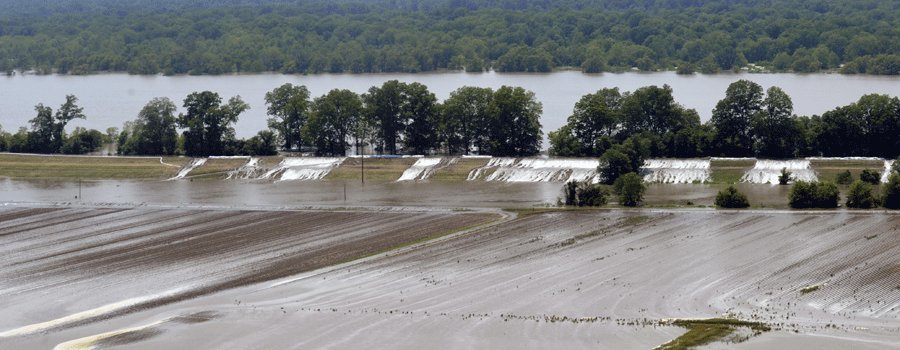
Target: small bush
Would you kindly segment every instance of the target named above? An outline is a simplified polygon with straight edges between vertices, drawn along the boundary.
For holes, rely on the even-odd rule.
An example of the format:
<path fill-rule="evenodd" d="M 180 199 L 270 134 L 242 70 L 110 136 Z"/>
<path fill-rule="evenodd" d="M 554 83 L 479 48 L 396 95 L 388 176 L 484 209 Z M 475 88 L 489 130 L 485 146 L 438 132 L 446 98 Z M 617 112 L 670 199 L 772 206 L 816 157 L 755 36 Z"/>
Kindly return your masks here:
<path fill-rule="evenodd" d="M 880 183 L 881 174 L 874 170 L 868 169 L 864 169 L 860 175 L 860 180 L 870 184 L 876 185 Z"/>
<path fill-rule="evenodd" d="M 878 199 L 875 194 L 873 185 L 861 180 L 857 180 L 850 186 L 846 202 L 846 206 L 852 208 L 869 209 L 877 206 Z"/>
<path fill-rule="evenodd" d="M 615 181 L 614 186 L 615 192 L 618 194 L 620 203 L 625 206 L 634 207 L 639 205 L 643 200 L 643 196 L 646 188 L 641 177 L 635 173 L 628 173 L 620 177 Z"/>
<path fill-rule="evenodd" d="M 838 174 L 836 178 L 836 183 L 842 185 L 848 185 L 852 183 L 854 179 L 852 174 L 849 170 L 845 170 L 844 172 Z"/>
<path fill-rule="evenodd" d="M 786 185 L 790 182 L 792 174 L 792 172 L 788 171 L 786 167 L 781 170 L 781 174 L 778 179 L 779 183 L 779 185 Z"/>
<path fill-rule="evenodd" d="M 883 207 L 891 209 L 900 209 L 900 173 L 894 172 L 889 176 L 888 183 L 883 186 Z"/>
<path fill-rule="evenodd" d="M 592 184 L 588 182 L 582 182 L 570 181 L 565 184 L 563 189 L 564 195 L 565 205 L 570 206 L 602 206 L 608 203 L 610 192 L 606 186 L 598 184 Z"/>
<path fill-rule="evenodd" d="M 729 187 L 723 190 L 718 192 L 715 201 L 716 206 L 724 208 L 745 208 L 749 207 L 749 202 L 747 198 L 744 194 L 740 192 L 733 186 L 729 186 Z"/>
<path fill-rule="evenodd" d="M 835 184 L 824 182 L 813 182 L 797 181 L 794 185 L 789 194 L 789 205 L 793 208 L 799 209 L 808 208 L 837 208 L 840 197 L 839 190 Z"/>

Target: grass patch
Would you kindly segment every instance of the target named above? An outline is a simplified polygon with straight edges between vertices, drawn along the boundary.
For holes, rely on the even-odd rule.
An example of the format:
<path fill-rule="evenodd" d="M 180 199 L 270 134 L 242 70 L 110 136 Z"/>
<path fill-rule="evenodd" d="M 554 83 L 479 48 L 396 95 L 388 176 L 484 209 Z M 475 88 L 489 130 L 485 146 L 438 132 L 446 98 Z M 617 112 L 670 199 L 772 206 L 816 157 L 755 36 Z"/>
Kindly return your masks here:
<path fill-rule="evenodd" d="M 365 182 L 393 182 L 400 178 L 404 171 L 417 161 L 417 158 L 412 158 L 376 159 L 368 158 L 364 160 L 365 166 Z M 360 158 L 347 158 L 339 167 L 331 171 L 325 178 L 327 180 L 350 181 L 360 181 L 362 161 Z"/>
<path fill-rule="evenodd" d="M 743 176 L 748 170 L 752 169 L 755 164 L 756 160 L 713 160 L 710 165 L 711 177 L 710 183 L 717 184 L 731 184 L 738 183 Z"/>
<path fill-rule="evenodd" d="M 631 216 L 625 217 L 622 221 L 621 225 L 624 226 L 635 226 L 643 223 L 649 220 L 651 218 L 648 216 L 642 215 L 639 215 L 635 216 Z"/>
<path fill-rule="evenodd" d="M 162 164 L 159 157 L 148 157 L 144 158 L 67 156 L 60 155 L 48 156 L 0 154 L 0 176 L 12 178 L 43 179 L 83 179 L 88 180 L 119 179 L 153 180 L 169 178 L 176 175 L 181 168 L 190 161 L 190 158 L 172 157 L 163 157 L 163 161 L 174 166 Z"/>
<path fill-rule="evenodd" d="M 438 168 L 429 179 L 433 181 L 465 181 L 471 171 L 477 168 L 485 166 L 490 159 L 484 158 L 458 158 L 454 163 L 444 167 Z"/>
<path fill-rule="evenodd" d="M 749 328 L 753 331 L 753 335 L 757 335 L 771 330 L 769 326 L 763 323 L 744 321 L 735 319 L 723 318 L 712 318 L 714 319 L 690 320 L 676 320 L 669 323 L 669 324 L 689 329 L 686 333 L 679 337 L 656 348 L 656 349 L 673 350 L 682 350 L 691 349 L 723 340 L 733 334 L 738 328 L 745 327 Z M 735 341 L 741 341 L 747 339 L 738 339 Z"/>
<path fill-rule="evenodd" d="M 814 292 L 820 289 L 820 286 L 816 285 L 812 285 L 814 286 L 808 286 L 800 289 L 801 296 L 802 295 L 803 295 Z"/>
<path fill-rule="evenodd" d="M 838 174 L 849 170 L 854 179 L 858 179 L 862 170 L 869 169 L 882 172 L 884 164 L 882 160 L 810 160 L 811 166 L 817 173 L 820 180 L 827 181 L 836 182 Z"/>

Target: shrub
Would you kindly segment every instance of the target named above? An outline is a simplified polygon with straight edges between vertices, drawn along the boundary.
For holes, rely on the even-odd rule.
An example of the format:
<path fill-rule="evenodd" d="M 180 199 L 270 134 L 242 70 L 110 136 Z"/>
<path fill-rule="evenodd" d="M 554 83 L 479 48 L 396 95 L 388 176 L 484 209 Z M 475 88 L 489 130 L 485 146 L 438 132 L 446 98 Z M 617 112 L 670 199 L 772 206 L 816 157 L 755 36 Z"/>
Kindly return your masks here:
<path fill-rule="evenodd" d="M 729 187 L 723 190 L 718 192 L 715 201 L 716 206 L 724 208 L 745 208 L 749 207 L 749 202 L 747 198 L 744 194 L 740 192 L 733 186 L 729 186 Z"/>
<path fill-rule="evenodd" d="M 881 174 L 874 170 L 868 169 L 864 169 L 860 175 L 860 180 L 861 180 L 870 184 L 876 185 L 880 183 Z"/>
<path fill-rule="evenodd" d="M 836 178 L 836 183 L 842 185 L 849 185 L 849 184 L 853 183 L 853 177 L 852 173 L 848 170 L 846 170 L 843 172 L 838 174 Z"/>
<path fill-rule="evenodd" d="M 846 202 L 846 207 L 865 209 L 876 207 L 878 199 L 875 194 L 873 185 L 867 182 L 861 180 L 857 180 L 850 186 Z"/>
<path fill-rule="evenodd" d="M 779 183 L 779 185 L 786 185 L 790 182 L 792 174 L 792 172 L 788 171 L 786 167 L 781 170 L 781 174 L 778 179 Z"/>
<path fill-rule="evenodd" d="M 563 188 L 565 205 L 570 206 L 602 206 L 608 203 L 610 193 L 606 186 L 599 184 L 592 184 L 589 182 L 582 182 L 570 181 L 565 184 Z"/>
<path fill-rule="evenodd" d="M 618 194 L 620 203 L 625 206 L 634 207 L 639 205 L 643 200 L 643 196 L 646 188 L 641 177 L 635 173 L 632 172 L 621 176 L 615 181 L 614 186 L 615 192 Z"/>
<path fill-rule="evenodd" d="M 789 205 L 793 208 L 801 209 L 804 208 L 837 208 L 840 197 L 840 193 L 836 185 L 832 183 L 822 182 L 813 182 L 797 181 L 794 185 L 789 194 Z"/>
<path fill-rule="evenodd" d="M 900 173 L 894 172 L 889 176 L 888 183 L 883 186 L 883 207 L 891 209 L 900 209 Z"/>

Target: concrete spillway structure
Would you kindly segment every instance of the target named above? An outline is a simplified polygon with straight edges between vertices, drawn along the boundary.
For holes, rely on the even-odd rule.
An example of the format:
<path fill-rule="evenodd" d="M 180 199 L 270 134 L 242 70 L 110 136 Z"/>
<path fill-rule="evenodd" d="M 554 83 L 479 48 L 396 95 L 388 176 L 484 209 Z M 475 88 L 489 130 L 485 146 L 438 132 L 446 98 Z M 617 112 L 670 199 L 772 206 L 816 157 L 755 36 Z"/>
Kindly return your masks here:
<path fill-rule="evenodd" d="M 508 182 L 556 182 L 583 181 L 598 182 L 599 178 L 597 168 L 599 164 L 596 159 L 549 159 L 527 158 L 518 159 L 514 158 L 492 158 L 486 166 L 475 169 L 470 173 L 467 179 L 471 181 L 483 178 L 487 181 Z"/>
<path fill-rule="evenodd" d="M 398 180 L 398 182 L 405 181 L 424 180 L 429 178 L 433 173 L 436 167 L 442 162 L 442 158 L 419 158 L 412 166 L 406 170 L 404 172 Z"/>
<path fill-rule="evenodd" d="M 816 173 L 812 168 L 809 160 L 803 159 L 801 160 L 757 160 L 754 167 L 746 172 L 741 179 L 741 182 L 760 184 L 771 184 L 775 185 L 779 184 L 779 177 L 783 169 L 792 172 L 791 181 L 818 181 Z"/>
<path fill-rule="evenodd" d="M 884 168 L 882 171 L 881 182 L 883 183 L 887 183 L 889 179 L 892 169 L 895 160 L 885 160 L 884 163 Z"/>
<path fill-rule="evenodd" d="M 710 160 L 706 159 L 650 159 L 645 161 L 643 168 L 644 176 L 644 181 L 649 182 L 658 183 L 677 184 L 702 183 L 711 181 Z"/>
<path fill-rule="evenodd" d="M 259 179 L 274 179 L 277 177 L 278 181 L 301 180 L 320 180 L 326 176 L 329 172 L 340 165 L 346 158 L 340 157 L 299 157 L 295 158 L 284 158 L 279 165 L 262 175 Z"/>

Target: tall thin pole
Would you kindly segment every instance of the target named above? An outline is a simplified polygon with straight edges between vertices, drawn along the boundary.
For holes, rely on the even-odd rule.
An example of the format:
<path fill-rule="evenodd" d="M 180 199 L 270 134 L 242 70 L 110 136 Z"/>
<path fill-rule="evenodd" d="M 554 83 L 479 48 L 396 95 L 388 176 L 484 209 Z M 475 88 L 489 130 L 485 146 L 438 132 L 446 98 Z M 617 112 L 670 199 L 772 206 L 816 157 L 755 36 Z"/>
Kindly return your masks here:
<path fill-rule="evenodd" d="M 79 201 L 83 201 L 82 198 L 82 181 L 79 177 L 78 182 L 78 197 Z"/>
<path fill-rule="evenodd" d="M 360 154 L 361 160 L 361 183 L 364 184 L 364 158 L 365 160 L 364 153 L 364 146 L 362 146 L 361 149 L 361 156 Z"/>

